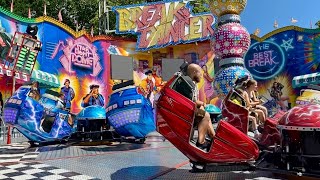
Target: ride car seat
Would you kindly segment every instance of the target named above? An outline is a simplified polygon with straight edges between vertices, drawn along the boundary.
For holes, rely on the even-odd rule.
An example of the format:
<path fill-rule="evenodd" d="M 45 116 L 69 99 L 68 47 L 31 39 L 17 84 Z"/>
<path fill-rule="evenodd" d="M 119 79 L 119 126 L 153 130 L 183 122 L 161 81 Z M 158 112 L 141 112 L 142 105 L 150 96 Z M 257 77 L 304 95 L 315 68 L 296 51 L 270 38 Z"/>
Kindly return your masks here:
<path fill-rule="evenodd" d="M 222 114 L 224 118 L 225 116 L 228 123 L 229 123 L 241 131 L 245 134 L 247 134 L 248 130 L 249 120 L 249 111 L 245 108 L 246 106 L 244 99 L 233 89 L 232 89 L 224 100 L 222 104 Z M 240 102 L 233 102 L 235 98 Z"/>
<path fill-rule="evenodd" d="M 190 100 L 194 102 L 196 100 L 194 99 L 195 95 L 195 87 L 196 85 L 189 76 L 188 76 L 183 75 L 178 77 L 175 83 L 174 82 L 171 88 L 177 92 L 184 96 Z M 198 124 L 194 121 L 190 136 L 190 142 L 193 142 L 191 143 L 196 144 L 197 140 L 197 134 L 195 137 L 195 130 L 196 132 L 198 128 Z M 208 149 L 207 150 L 208 152 Z"/>
<path fill-rule="evenodd" d="M 180 76 L 176 81 L 171 88 L 177 92 L 181 94 L 189 99 L 193 101 L 194 94 L 195 84 L 189 76 Z"/>

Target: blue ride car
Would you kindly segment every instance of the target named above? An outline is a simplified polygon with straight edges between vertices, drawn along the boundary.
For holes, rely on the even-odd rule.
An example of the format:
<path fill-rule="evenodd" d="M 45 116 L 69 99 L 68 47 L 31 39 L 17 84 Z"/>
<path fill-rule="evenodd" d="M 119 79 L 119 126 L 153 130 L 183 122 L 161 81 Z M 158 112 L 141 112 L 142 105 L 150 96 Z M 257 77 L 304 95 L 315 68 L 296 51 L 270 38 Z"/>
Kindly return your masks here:
<path fill-rule="evenodd" d="M 150 101 L 142 95 L 138 93 L 136 86 L 126 86 L 116 90 L 110 95 L 110 99 L 108 105 L 106 109 L 106 116 L 109 121 L 110 125 L 114 128 L 116 132 L 122 136 L 127 137 L 132 136 L 138 139 L 145 138 L 148 133 L 155 131 L 156 127 L 155 124 L 153 107 Z"/>
<path fill-rule="evenodd" d="M 20 132 L 28 139 L 32 142 L 44 142 L 55 141 L 69 138 L 75 130 L 72 125 L 68 123 L 70 116 L 69 112 L 59 108 L 57 108 L 59 103 L 62 103 L 60 99 L 56 96 L 47 93 L 43 94 L 39 101 L 35 100 L 34 98 L 30 97 L 32 88 L 29 86 L 22 86 L 7 100 L 4 106 L 4 119 L 5 123 L 16 128 Z"/>

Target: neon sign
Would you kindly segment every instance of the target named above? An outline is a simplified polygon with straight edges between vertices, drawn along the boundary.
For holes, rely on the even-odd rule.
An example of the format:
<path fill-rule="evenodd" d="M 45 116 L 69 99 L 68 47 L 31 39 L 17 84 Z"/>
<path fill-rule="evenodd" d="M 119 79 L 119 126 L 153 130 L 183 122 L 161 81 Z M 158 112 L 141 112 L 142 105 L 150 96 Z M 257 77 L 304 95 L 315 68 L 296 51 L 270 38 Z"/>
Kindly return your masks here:
<path fill-rule="evenodd" d="M 58 45 L 57 45 L 51 58 L 53 59 L 61 48 L 63 49 L 63 54 L 60 58 L 60 61 L 62 65 L 69 73 L 73 73 L 74 71 L 73 69 L 77 67 L 87 69 L 93 72 L 89 75 L 96 76 L 102 71 L 102 67 L 100 63 L 100 59 L 97 53 L 97 51 L 96 47 L 85 38 L 81 37 L 77 39 L 76 40 L 72 39 L 67 40 L 67 45 L 65 45 L 63 41 L 59 41 Z"/>
<path fill-rule="evenodd" d="M 154 48 L 158 48 L 181 43 L 185 43 L 205 40 L 209 39 L 214 32 L 213 26 L 216 22 L 214 16 L 210 13 L 205 14 L 193 15 L 188 1 L 174 1 L 168 2 L 161 2 L 119 7 L 114 7 L 113 10 L 117 16 L 117 25 L 116 32 L 119 34 L 129 33 L 134 34 L 138 34 L 137 50 L 146 50 Z"/>
<path fill-rule="evenodd" d="M 245 60 L 245 66 L 253 76 L 254 78 L 259 79 L 269 79 L 277 75 L 281 72 L 284 67 L 285 63 L 285 56 L 281 48 L 276 43 L 267 41 L 263 41 L 265 42 L 260 42 L 254 43 L 246 54 L 244 58 Z"/>

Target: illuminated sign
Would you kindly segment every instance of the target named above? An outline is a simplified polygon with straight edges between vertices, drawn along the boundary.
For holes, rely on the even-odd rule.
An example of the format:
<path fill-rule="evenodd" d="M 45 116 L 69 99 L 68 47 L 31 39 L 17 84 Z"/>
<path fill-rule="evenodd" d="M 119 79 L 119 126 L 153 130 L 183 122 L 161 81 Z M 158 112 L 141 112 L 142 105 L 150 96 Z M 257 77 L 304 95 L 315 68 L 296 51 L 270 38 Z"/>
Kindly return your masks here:
<path fill-rule="evenodd" d="M 76 39 L 77 40 L 71 39 L 67 40 L 67 45 L 64 44 L 64 42 L 60 41 L 56 47 L 54 52 L 51 58 L 53 59 L 56 56 L 61 46 L 63 50 L 63 54 L 60 58 L 60 61 L 63 66 L 69 73 L 74 73 L 73 69 L 77 67 L 84 69 L 90 70 L 92 76 L 96 76 L 102 71 L 102 67 L 100 63 L 100 59 L 97 53 L 97 51 L 96 47 L 85 38 L 81 37 L 82 38 Z"/>
<path fill-rule="evenodd" d="M 260 42 L 254 43 L 246 54 L 244 58 L 245 60 L 245 66 L 253 76 L 256 79 L 269 79 L 277 75 L 281 72 L 284 67 L 285 63 L 285 56 L 281 48 L 276 43 L 267 41 L 263 41 L 265 42 Z"/>
<path fill-rule="evenodd" d="M 113 10 L 117 16 L 117 27 L 116 32 L 119 34 L 130 33 L 139 35 L 136 50 L 146 50 L 154 48 L 158 48 L 176 44 L 192 42 L 209 39 L 214 33 L 213 25 L 215 24 L 215 17 L 210 13 L 193 15 L 188 1 L 167 1 L 165 2 L 161 2 L 119 7 L 114 7 Z"/>

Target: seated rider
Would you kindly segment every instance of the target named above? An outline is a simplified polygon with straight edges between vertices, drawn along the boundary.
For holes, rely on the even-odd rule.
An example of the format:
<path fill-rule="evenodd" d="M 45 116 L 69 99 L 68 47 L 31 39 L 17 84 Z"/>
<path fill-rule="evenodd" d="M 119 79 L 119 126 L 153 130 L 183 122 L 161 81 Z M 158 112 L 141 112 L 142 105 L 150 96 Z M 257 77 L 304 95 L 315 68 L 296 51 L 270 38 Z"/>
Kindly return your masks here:
<path fill-rule="evenodd" d="M 263 102 L 259 101 L 253 101 L 253 96 L 252 98 L 254 91 L 255 91 L 257 86 L 257 82 L 254 80 L 250 79 L 242 84 L 243 96 L 245 100 L 247 105 L 249 108 L 253 108 L 255 113 L 257 113 L 259 119 L 261 124 L 265 124 L 264 123 L 266 119 L 266 115 L 267 111 L 266 108 L 262 108 L 264 107 L 259 105 Z"/>
<path fill-rule="evenodd" d="M 192 86 L 194 94 L 193 95 L 193 100 L 196 104 L 195 115 L 194 123 L 194 127 L 198 127 L 198 139 L 196 145 L 198 147 L 202 149 L 206 149 L 210 144 L 204 140 L 207 133 L 210 138 L 214 138 L 215 134 L 213 126 L 210 117 L 209 113 L 205 111 L 205 106 L 207 105 L 203 102 L 199 100 L 199 91 L 197 87 L 197 83 L 199 83 L 202 77 L 202 70 L 200 66 L 196 64 L 189 64 L 187 68 L 187 74 L 190 78 L 191 79 L 189 83 Z M 177 89 L 178 93 L 179 91 L 184 92 L 183 88 L 187 88 L 185 87 L 181 87 Z M 180 93 L 183 94 L 184 96 L 184 93 Z"/>
<path fill-rule="evenodd" d="M 249 121 L 253 122 L 252 123 L 252 129 L 254 133 L 254 137 L 255 139 L 259 139 L 261 135 L 260 134 L 258 130 L 258 126 L 256 117 L 252 114 L 255 114 L 253 109 L 247 106 L 248 107 L 244 107 L 249 111 Z M 231 101 L 238 105 L 243 106 L 242 101 L 243 101 L 239 96 L 235 96 L 237 97 L 234 97 Z M 235 89 L 236 92 L 244 99 L 244 91 L 240 88 Z"/>
<path fill-rule="evenodd" d="M 44 115 L 44 117 L 41 121 L 40 126 L 40 130 L 44 131 L 48 133 L 50 133 L 52 127 L 54 123 L 56 116 L 58 113 L 57 109 L 58 110 L 65 110 L 69 111 L 69 110 L 65 108 L 64 99 L 64 95 L 63 93 L 59 93 L 58 97 L 59 97 L 56 102 L 55 106 L 52 110 L 50 114 L 48 114 Z M 73 126 L 73 120 L 70 114 L 68 114 L 68 121 L 69 125 Z"/>
<path fill-rule="evenodd" d="M 69 111 L 71 109 L 67 109 L 65 106 L 64 100 L 65 98 L 64 93 L 59 93 L 59 98 L 57 102 L 56 107 L 58 109 Z M 73 126 L 71 125 L 73 125 L 73 120 L 70 114 L 68 114 L 68 121 L 69 125 Z"/>
<path fill-rule="evenodd" d="M 268 118 L 268 111 L 266 107 L 261 104 L 265 103 L 260 99 L 258 97 L 258 92 L 257 88 L 258 86 L 257 81 L 253 80 L 250 81 L 254 84 L 252 86 L 253 90 L 249 93 L 249 96 L 250 100 L 254 103 L 258 103 L 255 107 L 260 110 L 262 110 L 266 118 L 267 116 Z M 247 85 L 248 87 L 248 83 L 247 81 Z"/>

